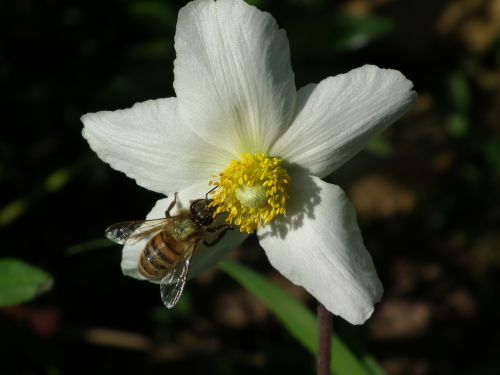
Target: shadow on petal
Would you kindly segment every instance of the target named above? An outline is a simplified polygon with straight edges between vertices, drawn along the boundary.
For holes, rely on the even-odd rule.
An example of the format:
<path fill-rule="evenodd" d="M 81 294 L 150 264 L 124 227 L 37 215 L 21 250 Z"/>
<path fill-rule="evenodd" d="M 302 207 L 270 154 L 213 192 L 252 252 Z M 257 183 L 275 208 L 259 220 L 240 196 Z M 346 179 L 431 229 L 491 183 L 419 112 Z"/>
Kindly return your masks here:
<path fill-rule="evenodd" d="M 321 188 L 307 172 L 306 170 L 296 165 L 291 165 L 287 167 L 292 179 L 291 183 L 290 196 L 287 206 L 287 211 L 286 215 L 278 217 L 276 220 L 264 228 L 260 230 L 258 234 L 261 239 L 270 236 L 277 237 L 284 239 L 290 230 L 295 230 L 303 225 L 304 218 L 314 219 L 315 215 L 315 207 L 319 205 L 321 201 L 320 194 Z"/>

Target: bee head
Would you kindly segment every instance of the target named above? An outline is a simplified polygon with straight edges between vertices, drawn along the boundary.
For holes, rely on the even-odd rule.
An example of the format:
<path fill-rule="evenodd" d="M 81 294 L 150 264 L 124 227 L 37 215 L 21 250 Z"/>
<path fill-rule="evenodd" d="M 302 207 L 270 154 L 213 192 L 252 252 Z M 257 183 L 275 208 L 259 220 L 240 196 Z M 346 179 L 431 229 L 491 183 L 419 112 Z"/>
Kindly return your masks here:
<path fill-rule="evenodd" d="M 209 207 L 209 205 L 212 201 L 212 199 L 197 199 L 190 202 L 190 212 L 192 220 L 199 225 L 206 226 L 211 225 L 214 220 L 213 216 L 215 211 L 215 207 Z"/>

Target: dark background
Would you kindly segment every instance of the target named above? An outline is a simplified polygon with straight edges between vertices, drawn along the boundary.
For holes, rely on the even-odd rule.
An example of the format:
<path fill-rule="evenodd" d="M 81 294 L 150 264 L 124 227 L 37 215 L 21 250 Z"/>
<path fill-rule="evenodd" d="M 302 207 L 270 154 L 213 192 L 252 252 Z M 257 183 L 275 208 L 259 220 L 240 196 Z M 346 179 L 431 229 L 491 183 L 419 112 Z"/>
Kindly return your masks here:
<path fill-rule="evenodd" d="M 146 99 L 173 96 L 173 41 L 177 13 L 183 1 L 23 1 L 0 2 L 0 198 L 1 256 L 17 257 L 47 270 L 55 279 L 52 291 L 25 305 L 0 310 L 0 374 L 157 373 L 217 374 L 284 373 L 314 373 L 314 359 L 283 329 L 261 303 L 223 274 L 213 269 L 190 283 L 176 310 L 162 309 L 157 287 L 121 276 L 119 247 L 102 240 L 104 227 L 116 221 L 144 217 L 159 196 L 145 190 L 95 157 L 81 136 L 80 116 L 87 112 L 128 107 Z M 345 189 L 357 208 L 364 237 L 387 292 L 374 315 L 363 327 L 354 327 L 338 318 L 334 322 L 335 330 L 355 351 L 371 353 L 389 374 L 500 374 L 499 288 L 500 270 L 500 104 L 500 0 L 421 1 L 417 0 L 276 1 L 264 0 L 252 2 L 271 12 L 288 32 L 297 87 L 369 63 L 400 70 L 413 81 L 420 96 L 413 110 L 331 178 Z M 230 255 L 255 268 L 313 307 L 314 301 L 274 272 L 253 238 Z"/>

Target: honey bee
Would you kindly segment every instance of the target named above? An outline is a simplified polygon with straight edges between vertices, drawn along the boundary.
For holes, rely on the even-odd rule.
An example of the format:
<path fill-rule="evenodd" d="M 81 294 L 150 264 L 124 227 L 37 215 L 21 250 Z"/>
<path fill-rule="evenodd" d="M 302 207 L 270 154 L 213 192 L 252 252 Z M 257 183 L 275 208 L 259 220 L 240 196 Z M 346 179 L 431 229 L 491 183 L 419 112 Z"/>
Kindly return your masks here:
<path fill-rule="evenodd" d="M 175 193 L 174 199 L 166 210 L 164 218 L 149 220 L 142 220 L 119 222 L 108 227 L 104 232 L 107 238 L 119 244 L 133 244 L 145 239 L 149 239 L 140 255 L 138 263 L 138 269 L 141 275 L 150 280 L 160 280 L 161 297 L 165 306 L 170 309 L 176 305 L 184 289 L 191 259 L 197 245 L 202 242 L 207 246 L 213 246 L 219 241 L 228 229 L 233 229 L 228 224 L 214 225 L 214 217 L 215 207 L 210 207 L 211 200 L 206 193 L 205 199 L 197 199 L 190 202 L 189 210 L 183 209 L 176 215 L 170 215 L 171 210 L 175 207 L 177 200 L 177 193 Z M 210 242 L 207 241 L 207 233 L 219 232 L 218 236 Z"/>

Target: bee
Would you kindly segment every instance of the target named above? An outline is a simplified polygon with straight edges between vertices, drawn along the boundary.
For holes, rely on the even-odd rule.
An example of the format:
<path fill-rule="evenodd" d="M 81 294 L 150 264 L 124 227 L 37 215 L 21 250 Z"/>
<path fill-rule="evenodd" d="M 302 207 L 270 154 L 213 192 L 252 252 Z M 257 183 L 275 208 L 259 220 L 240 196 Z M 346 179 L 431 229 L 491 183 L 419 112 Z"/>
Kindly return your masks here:
<path fill-rule="evenodd" d="M 212 200 L 208 198 L 209 191 L 204 198 L 191 201 L 189 209 L 180 210 L 177 215 L 171 215 L 171 210 L 175 207 L 177 200 L 177 192 L 165 213 L 165 218 L 148 220 L 125 221 L 111 225 L 104 231 L 107 238 L 119 244 L 133 244 L 145 239 L 149 239 L 140 255 L 138 263 L 138 269 L 141 275 L 150 280 L 160 280 L 160 290 L 163 303 L 169 309 L 176 305 L 183 291 L 187 278 L 191 258 L 198 244 L 202 242 L 207 246 L 212 246 L 217 243 L 231 226 L 227 224 L 214 225 L 214 214 L 216 207 L 209 206 Z M 207 241 L 207 234 L 219 232 L 218 236 L 210 242 Z"/>

